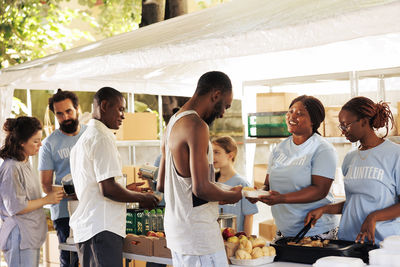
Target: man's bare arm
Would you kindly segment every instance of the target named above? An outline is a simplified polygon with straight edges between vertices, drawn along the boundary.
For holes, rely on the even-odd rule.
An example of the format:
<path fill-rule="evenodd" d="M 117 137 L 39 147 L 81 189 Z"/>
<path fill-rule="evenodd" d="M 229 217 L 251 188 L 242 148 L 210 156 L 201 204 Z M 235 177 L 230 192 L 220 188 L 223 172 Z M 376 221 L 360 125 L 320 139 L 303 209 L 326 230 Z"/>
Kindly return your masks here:
<path fill-rule="evenodd" d="M 52 192 L 53 172 L 53 170 L 43 170 L 39 173 L 42 186 L 43 192 L 47 194 L 48 194 L 51 192 Z"/>
<path fill-rule="evenodd" d="M 209 164 L 207 155 L 209 142 L 209 137 L 208 126 L 203 122 L 197 122 L 194 128 L 193 126 L 187 136 L 187 142 L 189 149 L 190 169 L 193 186 L 193 193 L 198 197 L 207 201 L 222 201 L 226 203 L 235 203 L 242 199 L 241 188 L 236 188 L 231 191 L 225 191 L 209 181 Z"/>
<path fill-rule="evenodd" d="M 99 183 L 100 191 L 102 192 L 103 196 L 115 201 L 120 202 L 139 202 L 142 207 L 151 209 L 157 206 L 158 202 L 157 197 L 152 194 L 148 193 L 141 193 L 128 190 L 124 188 L 119 184 L 115 181 L 114 177 L 112 177 L 102 181 Z"/>
<path fill-rule="evenodd" d="M 162 192 L 164 192 L 165 176 L 165 134 L 164 136 L 161 147 L 161 156 L 160 163 L 158 171 L 157 184 L 157 191 Z"/>

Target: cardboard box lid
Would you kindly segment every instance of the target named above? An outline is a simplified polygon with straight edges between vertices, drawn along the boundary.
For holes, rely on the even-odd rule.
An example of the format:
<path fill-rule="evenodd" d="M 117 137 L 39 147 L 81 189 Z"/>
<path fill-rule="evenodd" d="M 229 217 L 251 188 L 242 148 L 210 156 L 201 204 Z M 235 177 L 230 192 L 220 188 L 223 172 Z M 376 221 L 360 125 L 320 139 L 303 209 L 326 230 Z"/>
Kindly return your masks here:
<path fill-rule="evenodd" d="M 149 237 L 141 235 L 128 234 L 124 239 L 123 250 L 125 252 L 142 255 L 149 256 L 153 256 L 153 243 L 154 239 L 157 239 L 157 237 Z"/>

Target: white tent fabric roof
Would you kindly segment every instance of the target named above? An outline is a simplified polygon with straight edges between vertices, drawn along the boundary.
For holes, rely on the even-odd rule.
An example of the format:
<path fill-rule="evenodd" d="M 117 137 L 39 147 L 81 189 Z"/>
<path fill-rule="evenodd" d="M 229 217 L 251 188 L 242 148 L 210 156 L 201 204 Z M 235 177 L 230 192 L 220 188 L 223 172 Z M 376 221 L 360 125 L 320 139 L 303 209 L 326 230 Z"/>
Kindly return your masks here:
<path fill-rule="evenodd" d="M 241 84 L 244 80 L 283 77 L 289 75 L 300 75 L 381 67 L 389 67 L 398 65 L 400 52 L 400 1 L 384 0 L 238 0 L 199 12 L 178 17 L 110 38 L 2 70 L 0 74 L 0 88 L 54 89 L 61 88 L 68 90 L 95 91 L 103 86 L 112 86 L 122 91 L 155 94 L 192 96 L 197 78 L 204 72 L 215 69 L 226 72 L 233 80 L 235 87 L 235 97 L 240 97 Z"/>

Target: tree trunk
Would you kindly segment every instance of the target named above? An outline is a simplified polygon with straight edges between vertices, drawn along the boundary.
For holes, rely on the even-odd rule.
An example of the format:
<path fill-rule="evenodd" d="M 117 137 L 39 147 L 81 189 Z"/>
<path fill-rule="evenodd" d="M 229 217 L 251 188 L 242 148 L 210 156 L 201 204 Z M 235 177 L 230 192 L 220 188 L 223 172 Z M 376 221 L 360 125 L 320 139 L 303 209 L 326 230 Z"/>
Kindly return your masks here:
<path fill-rule="evenodd" d="M 188 10 L 188 7 L 187 0 L 166 0 L 165 16 L 165 20 L 171 18 L 182 15 L 187 14 Z"/>
<path fill-rule="evenodd" d="M 142 27 L 164 20 L 165 10 L 165 1 L 167 0 L 142 0 L 142 19 L 140 24 L 139 27 Z"/>

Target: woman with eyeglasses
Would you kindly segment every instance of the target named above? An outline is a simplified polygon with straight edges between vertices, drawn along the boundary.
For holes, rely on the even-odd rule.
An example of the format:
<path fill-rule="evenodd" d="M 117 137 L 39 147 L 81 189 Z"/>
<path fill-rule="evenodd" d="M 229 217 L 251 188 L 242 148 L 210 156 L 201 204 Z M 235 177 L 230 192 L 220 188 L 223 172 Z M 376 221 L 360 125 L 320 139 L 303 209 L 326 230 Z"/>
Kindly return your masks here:
<path fill-rule="evenodd" d="M 376 133 L 376 129 L 386 128 L 386 136 L 389 129 L 389 123 L 393 123 L 393 116 L 387 104 L 382 102 L 376 103 L 365 97 L 355 97 L 346 103 L 342 108 L 339 114 L 340 130 L 351 143 L 359 142 L 358 148 L 350 152 L 345 156 L 342 166 L 346 197 L 346 201 L 335 204 L 323 206 L 312 211 L 307 214 L 305 221 L 307 224 L 311 219 L 313 225 L 324 214 L 342 214 L 338 235 L 339 239 L 360 242 L 367 240 L 378 243 L 390 235 L 400 235 L 400 206 L 399 202 L 400 190 L 400 145 L 379 137 Z"/>
<path fill-rule="evenodd" d="M 294 237 L 303 227 L 305 215 L 311 210 L 324 205 L 333 203 L 333 196 L 329 191 L 335 175 L 337 162 L 337 156 L 334 147 L 319 134 L 318 129 L 325 116 L 324 106 L 316 97 L 301 95 L 293 100 L 286 115 L 286 123 L 289 131 L 292 135 L 277 145 L 270 155 L 268 169 L 265 181 L 265 189 L 270 190 L 270 195 L 257 199 L 271 206 L 272 214 L 278 229 L 277 237 Z M 324 215 L 314 228 L 310 229 L 306 236 L 320 238 L 336 238 L 338 221 L 335 215 Z"/>

